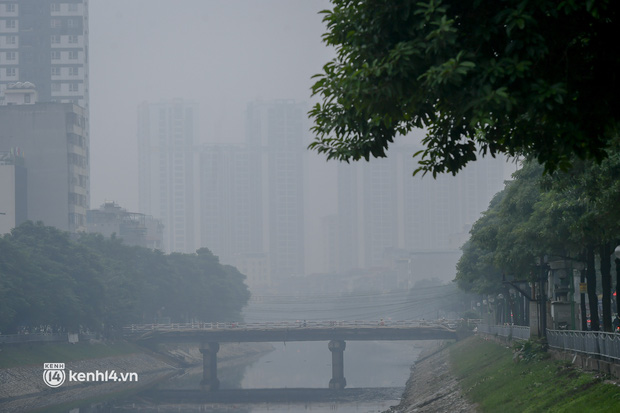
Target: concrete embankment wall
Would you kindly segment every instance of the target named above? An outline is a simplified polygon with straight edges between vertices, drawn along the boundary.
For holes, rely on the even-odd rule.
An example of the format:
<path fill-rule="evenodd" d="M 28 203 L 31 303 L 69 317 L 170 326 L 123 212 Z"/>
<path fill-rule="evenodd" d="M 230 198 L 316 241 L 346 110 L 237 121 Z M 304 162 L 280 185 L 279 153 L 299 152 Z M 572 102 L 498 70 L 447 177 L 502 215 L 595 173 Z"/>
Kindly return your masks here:
<path fill-rule="evenodd" d="M 602 360 L 582 354 L 552 349 L 548 349 L 553 358 L 570 362 L 583 370 L 590 371 L 597 371 L 606 375 L 608 375 L 616 379 L 620 379 L 620 364 L 617 362 Z"/>
<path fill-rule="evenodd" d="M 69 362 L 65 363 L 65 372 L 67 376 L 64 384 L 57 388 L 50 388 L 43 381 L 44 365 L 39 365 L 9 368 L 0 370 L 0 412 L 21 412 L 74 401 L 86 399 L 112 393 L 124 391 L 146 386 L 155 381 L 175 373 L 176 368 L 148 354 L 137 353 L 128 355 Z M 138 373 L 138 382 L 70 382 L 68 375 L 69 370 L 76 372 L 101 372 L 114 370 L 116 374 L 123 373 Z M 50 362 L 62 362 L 62 360 L 50 360 Z"/>

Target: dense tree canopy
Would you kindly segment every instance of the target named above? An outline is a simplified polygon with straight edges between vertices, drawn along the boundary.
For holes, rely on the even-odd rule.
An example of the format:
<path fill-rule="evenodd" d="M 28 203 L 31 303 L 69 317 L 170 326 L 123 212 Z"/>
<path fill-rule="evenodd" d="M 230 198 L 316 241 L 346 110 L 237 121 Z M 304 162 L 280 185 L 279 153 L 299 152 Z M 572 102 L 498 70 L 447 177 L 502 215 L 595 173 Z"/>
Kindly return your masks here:
<path fill-rule="evenodd" d="M 242 308 L 250 298 L 244 281 L 245 277 L 233 267 L 220 264 L 217 257 L 206 249 L 200 249 L 194 254 L 165 254 L 144 248 L 124 245 L 119 238 L 105 239 L 99 234 L 84 234 L 74 241 L 67 233 L 39 223 L 25 222 L 0 239 L 0 329 L 2 333 L 15 332 L 20 327 L 52 326 L 73 331 L 84 329 L 107 332 L 131 323 L 171 320 L 175 322 L 189 321 L 195 319 L 203 321 L 225 321 L 238 319 Z"/>
<path fill-rule="evenodd" d="M 388 146 L 398 134 L 405 134 L 415 128 L 426 128 L 425 149 L 420 152 L 419 170 L 436 174 L 444 172 L 456 173 L 480 154 L 532 155 L 549 170 L 568 167 L 574 154 L 581 159 L 603 159 L 610 138 L 618 135 L 620 112 L 613 109 L 620 90 L 620 58 L 616 43 L 620 36 L 619 3 L 612 0 L 537 0 L 332 0 L 333 9 L 323 12 L 327 30 L 323 40 L 336 49 L 337 57 L 326 64 L 313 87 L 313 93 L 322 99 L 311 111 L 316 139 L 310 146 L 330 159 L 347 160 L 385 156 Z"/>
<path fill-rule="evenodd" d="M 534 281 L 538 274 L 535 269 L 537 260 L 545 255 L 586 264 L 588 291 L 593 328 L 598 330 L 598 292 L 603 294 L 603 326 L 610 331 L 612 314 L 611 301 L 612 286 L 611 267 L 611 253 L 620 242 L 620 150 L 619 140 L 614 140 L 607 151 L 607 155 L 601 162 L 573 160 L 574 165 L 569 171 L 543 176 L 543 168 L 535 162 L 526 162 L 523 167 L 494 199 L 481 218 L 472 227 L 470 240 L 463 246 L 463 254 L 457 266 L 457 281 L 462 289 L 483 294 L 499 293 L 505 288 L 500 284 L 504 275 L 510 275 L 517 279 Z M 597 291 L 595 256 L 598 255 L 601 285 Z M 616 288 L 620 283 L 617 277 Z"/>

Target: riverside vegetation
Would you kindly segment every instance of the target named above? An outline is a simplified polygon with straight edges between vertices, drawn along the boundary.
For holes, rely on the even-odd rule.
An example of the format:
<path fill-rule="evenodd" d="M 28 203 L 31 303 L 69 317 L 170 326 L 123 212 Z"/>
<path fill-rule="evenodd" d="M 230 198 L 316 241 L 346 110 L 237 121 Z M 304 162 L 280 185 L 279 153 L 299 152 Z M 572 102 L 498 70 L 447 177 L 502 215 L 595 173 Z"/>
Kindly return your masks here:
<path fill-rule="evenodd" d="M 39 223 L 25 222 L 0 238 L 0 331 L 4 334 L 90 331 L 114 337 L 123 326 L 132 323 L 204 321 L 232 321 L 240 319 L 240 313 L 250 296 L 242 274 L 234 267 L 222 264 L 208 249 L 202 248 L 191 254 L 172 253 L 165 254 L 157 250 L 125 245 L 120 238 L 105 239 L 101 234 L 85 234 L 73 235 Z"/>
<path fill-rule="evenodd" d="M 474 336 L 450 346 L 450 361 L 453 373 L 459 381 L 464 394 L 470 400 L 476 403 L 480 411 L 487 412 L 592 412 L 620 412 L 620 386 L 601 375 L 580 371 L 569 363 L 553 360 L 533 342 L 518 343 L 511 348 Z"/>

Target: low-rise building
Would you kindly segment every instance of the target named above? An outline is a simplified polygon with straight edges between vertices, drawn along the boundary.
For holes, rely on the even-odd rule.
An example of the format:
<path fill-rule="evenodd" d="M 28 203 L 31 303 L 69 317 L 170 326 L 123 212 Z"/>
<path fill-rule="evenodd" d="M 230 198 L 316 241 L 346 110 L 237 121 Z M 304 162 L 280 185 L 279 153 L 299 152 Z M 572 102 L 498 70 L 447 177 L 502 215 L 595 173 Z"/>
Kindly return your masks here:
<path fill-rule="evenodd" d="M 99 233 L 108 238 L 114 236 L 120 238 L 128 245 L 139 246 L 154 249 L 163 249 L 163 225 L 160 221 L 141 213 L 129 212 L 114 202 L 106 202 L 98 209 L 87 211 L 87 231 L 90 233 Z"/>

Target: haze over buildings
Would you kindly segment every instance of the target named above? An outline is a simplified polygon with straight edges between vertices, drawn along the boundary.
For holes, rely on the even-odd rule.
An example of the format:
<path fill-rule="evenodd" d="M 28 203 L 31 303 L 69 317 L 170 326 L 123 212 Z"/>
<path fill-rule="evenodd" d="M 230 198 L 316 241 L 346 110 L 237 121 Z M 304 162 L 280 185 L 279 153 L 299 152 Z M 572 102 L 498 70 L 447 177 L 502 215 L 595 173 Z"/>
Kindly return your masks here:
<path fill-rule="evenodd" d="M 368 162 L 338 164 L 338 213 L 331 218 L 332 224 L 325 229 L 335 234 L 328 237 L 329 251 L 336 251 L 335 258 L 328 258 L 327 272 L 344 272 L 358 268 L 387 267 L 395 270 L 399 261 L 407 260 L 409 287 L 416 280 L 427 278 L 438 278 L 447 281 L 452 277 L 462 244 L 468 239 L 470 228 L 487 207 L 492 196 L 503 188 L 505 162 L 500 159 L 481 159 L 467 167 L 455 177 L 451 176 L 427 177 L 411 176 L 416 164 L 411 155 L 421 149 L 419 145 L 397 143 L 389 149 L 387 158 L 373 159 Z"/>
<path fill-rule="evenodd" d="M 164 227 L 164 247 L 166 251 L 192 253 L 196 251 L 194 229 L 197 221 L 194 208 L 194 142 L 198 133 L 197 104 L 179 99 L 156 103 L 144 103 L 139 106 L 138 119 L 139 211 L 163 221 Z"/>
<path fill-rule="evenodd" d="M 26 179 L 19 179 L 26 187 L 26 219 L 39 220 L 64 230 L 75 232 L 85 229 L 87 210 L 90 204 L 90 164 L 88 62 L 88 9 L 86 0 L 73 0 L 60 3 L 47 0 L 0 1 L 0 150 L 22 153 Z"/>
<path fill-rule="evenodd" d="M 390 268 L 434 254 L 438 259 L 421 265 L 420 277 L 439 276 L 446 280 L 453 276 L 449 268 L 468 229 L 502 183 L 501 161 L 481 161 L 457 176 L 412 178 L 412 154 L 421 134 L 389 149 L 390 158 L 350 164 L 326 163 L 324 156 L 305 150 L 310 140 L 307 112 L 313 102 L 310 91 L 313 76 L 334 54 L 320 40 L 325 29 L 318 11 L 330 7 L 327 0 L 206 1 L 202 0 L 69 0 L 58 2 L 47 0 L 0 1 L 0 90 L 15 82 L 33 81 L 42 105 L 75 104 L 81 133 L 58 129 L 66 141 L 59 164 L 68 171 L 52 196 L 64 197 L 65 228 L 81 229 L 89 205 L 105 205 L 111 199 L 131 211 L 163 219 L 165 251 L 192 252 L 205 245 L 224 262 L 234 264 L 260 284 L 272 285 L 280 277 L 349 271 L 356 268 Z M 42 146 L 25 151 L 24 166 L 29 161 Z M 0 99 L 9 104 L 16 95 L 0 92 Z M 13 136 L 1 150 L 10 151 L 15 144 Z M 151 22 L 162 22 L 169 31 Z"/>
<path fill-rule="evenodd" d="M 224 262 L 246 268 L 246 274 L 250 283 L 266 286 L 281 278 L 305 273 L 304 226 L 305 222 L 304 203 L 304 175 L 305 105 L 289 100 L 259 101 L 248 103 L 245 120 L 246 130 L 245 143 L 236 145 L 218 144 L 205 145 L 201 150 L 200 160 L 201 224 L 201 245 L 210 248 Z"/>

